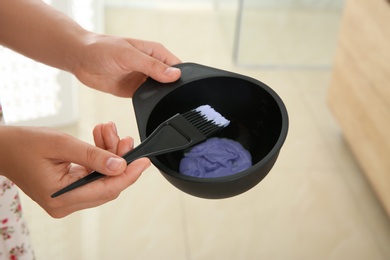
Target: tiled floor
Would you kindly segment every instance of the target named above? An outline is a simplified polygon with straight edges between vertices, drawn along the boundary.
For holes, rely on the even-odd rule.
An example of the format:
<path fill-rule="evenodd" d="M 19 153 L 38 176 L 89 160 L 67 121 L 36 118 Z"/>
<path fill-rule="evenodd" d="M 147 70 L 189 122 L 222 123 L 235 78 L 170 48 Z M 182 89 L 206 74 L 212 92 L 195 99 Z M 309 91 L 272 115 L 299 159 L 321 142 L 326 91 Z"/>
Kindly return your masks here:
<path fill-rule="evenodd" d="M 289 134 L 276 165 L 270 173 L 258 186 L 239 196 L 223 200 L 209 200 L 199 199 L 182 193 L 169 184 L 154 167 L 150 167 L 134 185 L 122 193 L 117 200 L 97 208 L 79 212 L 60 220 L 53 220 L 27 198 L 23 198 L 38 259 L 143 259 L 198 260 L 221 259 L 227 260 L 246 259 L 341 259 L 374 259 L 381 260 L 390 259 L 390 223 L 343 140 L 341 132 L 329 112 L 326 102 L 326 94 L 331 75 L 329 70 L 272 70 L 238 67 L 231 62 L 232 32 L 227 23 L 220 23 L 219 15 L 211 11 L 186 11 L 176 12 L 145 10 L 131 10 L 124 8 L 110 8 L 106 14 L 108 33 L 157 41 L 161 42 L 185 61 L 197 62 L 251 76 L 271 86 L 283 99 L 289 112 L 290 120 Z M 111 121 L 117 122 L 119 134 L 133 136 L 139 142 L 131 101 L 96 92 L 80 86 L 80 122 L 76 125 L 60 129 L 92 143 L 91 130 L 96 123 Z"/>

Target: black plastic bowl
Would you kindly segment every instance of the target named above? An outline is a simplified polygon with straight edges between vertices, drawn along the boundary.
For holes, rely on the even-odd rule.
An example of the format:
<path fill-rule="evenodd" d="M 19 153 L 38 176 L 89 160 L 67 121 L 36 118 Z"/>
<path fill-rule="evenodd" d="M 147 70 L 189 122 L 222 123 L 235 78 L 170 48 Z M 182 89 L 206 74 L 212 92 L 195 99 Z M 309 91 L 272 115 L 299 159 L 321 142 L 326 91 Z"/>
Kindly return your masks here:
<path fill-rule="evenodd" d="M 224 137 L 238 141 L 251 153 L 253 166 L 246 170 L 229 176 L 214 178 L 199 178 L 182 175 L 178 170 L 180 161 L 183 157 L 183 151 L 172 153 L 151 158 L 152 162 L 169 182 L 186 193 L 203 198 L 215 199 L 231 197 L 243 193 L 258 184 L 268 173 L 274 165 L 288 132 L 288 115 L 285 107 L 279 96 L 270 88 L 258 80 L 241 75 L 192 63 L 184 63 L 176 66 L 182 70 L 182 77 L 174 83 L 162 84 L 149 78 L 135 93 L 133 99 L 133 104 L 138 125 L 141 141 L 151 134 L 155 128 L 165 120 L 178 113 L 183 113 L 202 105 L 208 104 L 232 122 L 229 126 L 217 134 L 218 137 Z"/>

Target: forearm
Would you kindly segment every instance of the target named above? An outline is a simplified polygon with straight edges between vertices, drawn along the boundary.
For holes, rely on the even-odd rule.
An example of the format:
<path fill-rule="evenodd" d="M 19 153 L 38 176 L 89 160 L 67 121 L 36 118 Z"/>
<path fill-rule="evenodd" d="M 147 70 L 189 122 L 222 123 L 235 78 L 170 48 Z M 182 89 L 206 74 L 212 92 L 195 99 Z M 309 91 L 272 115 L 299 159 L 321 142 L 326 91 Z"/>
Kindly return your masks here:
<path fill-rule="evenodd" d="M 39 0 L 0 0 L 0 44 L 5 46 L 35 60 L 60 69 L 71 71 L 77 61 L 78 53 L 82 46 L 88 43 L 89 37 L 91 33 L 85 30 L 70 18 L 64 14 L 56 10 Z"/>

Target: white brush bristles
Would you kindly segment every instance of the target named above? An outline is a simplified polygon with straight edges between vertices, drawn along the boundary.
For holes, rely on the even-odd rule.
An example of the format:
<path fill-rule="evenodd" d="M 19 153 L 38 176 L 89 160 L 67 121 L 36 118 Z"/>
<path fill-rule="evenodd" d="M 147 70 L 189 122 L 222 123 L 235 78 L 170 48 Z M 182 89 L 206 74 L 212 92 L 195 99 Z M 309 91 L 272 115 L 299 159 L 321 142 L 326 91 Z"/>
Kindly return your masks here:
<path fill-rule="evenodd" d="M 230 121 L 225 118 L 219 113 L 213 109 L 210 105 L 202 105 L 195 109 L 195 111 L 199 112 L 205 119 L 212 122 L 217 125 L 223 127 L 227 127 L 225 126 L 229 125 Z"/>

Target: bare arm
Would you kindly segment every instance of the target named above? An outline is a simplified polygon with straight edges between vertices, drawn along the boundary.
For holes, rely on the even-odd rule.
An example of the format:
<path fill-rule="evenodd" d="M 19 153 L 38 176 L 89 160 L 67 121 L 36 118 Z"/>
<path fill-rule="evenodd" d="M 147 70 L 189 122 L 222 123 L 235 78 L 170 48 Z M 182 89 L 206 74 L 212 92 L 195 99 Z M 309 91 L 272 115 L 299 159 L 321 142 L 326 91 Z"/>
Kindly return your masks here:
<path fill-rule="evenodd" d="M 178 58 L 159 43 L 127 38 L 98 34 L 85 30 L 69 17 L 39 0 L 0 0 L 0 44 L 5 46 L 33 59 L 51 66 L 73 73 L 81 82 L 90 87 L 119 96 L 132 97 L 133 93 L 148 76 L 163 83 L 172 82 L 178 79 L 181 74 L 179 69 L 170 67 L 181 62 Z"/>
<path fill-rule="evenodd" d="M 0 1 L 0 44 L 5 46 L 33 59 L 51 66 L 68 71 L 72 71 L 77 59 L 77 51 L 84 45 L 88 43 L 88 38 L 91 34 L 85 30 L 69 17 L 53 8 L 42 1 L 36 0 L 17 0 L 15 1 Z"/>

